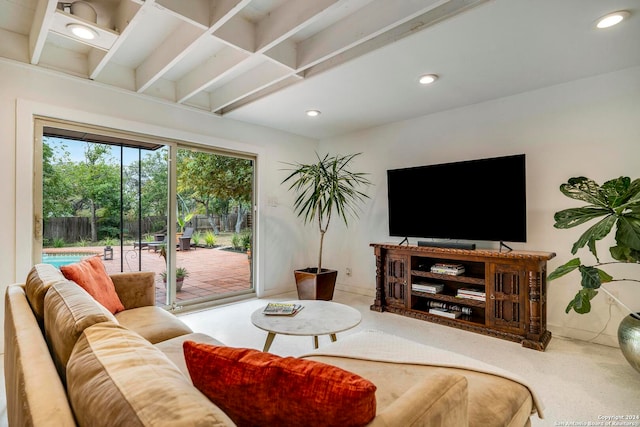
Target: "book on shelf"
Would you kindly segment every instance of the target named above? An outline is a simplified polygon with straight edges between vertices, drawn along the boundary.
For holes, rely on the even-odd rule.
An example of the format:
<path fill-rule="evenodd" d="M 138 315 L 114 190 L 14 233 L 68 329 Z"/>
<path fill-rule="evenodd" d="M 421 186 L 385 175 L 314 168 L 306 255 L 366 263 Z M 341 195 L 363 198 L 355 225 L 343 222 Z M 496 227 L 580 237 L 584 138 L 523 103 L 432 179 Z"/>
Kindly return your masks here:
<path fill-rule="evenodd" d="M 481 301 L 486 301 L 486 293 L 480 289 L 468 288 L 460 288 L 457 292 L 456 297 L 469 299 Z"/>
<path fill-rule="evenodd" d="M 462 288 L 458 289 L 458 291 L 459 295 L 461 293 L 478 296 L 482 296 L 482 297 L 486 296 L 486 294 L 484 290 L 475 288 Z"/>
<path fill-rule="evenodd" d="M 290 316 L 294 315 L 305 307 L 301 304 L 293 303 L 268 303 L 264 309 L 262 314 L 269 315 L 283 315 Z"/>
<path fill-rule="evenodd" d="M 431 284 L 419 283 L 415 283 L 413 284 L 412 285 L 412 290 L 421 292 L 430 293 L 440 293 L 444 289 L 444 285 L 442 284 Z"/>
<path fill-rule="evenodd" d="M 454 311 L 442 308 L 432 308 L 428 310 L 430 314 L 433 314 L 454 319 L 459 317 L 462 313 L 458 311 Z"/>
<path fill-rule="evenodd" d="M 432 273 L 450 275 L 460 275 L 465 272 L 465 268 L 463 265 L 459 264 L 440 263 L 436 263 L 429 268 Z"/>
<path fill-rule="evenodd" d="M 441 301 L 429 300 L 427 306 L 431 309 L 439 309 L 449 311 L 459 312 L 465 315 L 472 315 L 474 310 L 470 307 L 445 302 Z"/>

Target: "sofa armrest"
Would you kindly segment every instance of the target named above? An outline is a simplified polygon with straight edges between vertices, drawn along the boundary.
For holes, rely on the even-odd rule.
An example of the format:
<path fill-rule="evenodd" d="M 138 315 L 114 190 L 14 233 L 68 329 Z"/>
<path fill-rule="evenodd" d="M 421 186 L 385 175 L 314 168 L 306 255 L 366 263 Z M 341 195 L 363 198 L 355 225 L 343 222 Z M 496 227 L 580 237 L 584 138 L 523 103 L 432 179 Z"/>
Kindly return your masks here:
<path fill-rule="evenodd" d="M 380 411 L 368 426 L 373 427 L 390 427 L 394 426 L 401 427 L 449 427 L 468 426 L 468 402 L 467 379 L 461 375 L 444 372 L 440 374 L 425 377 L 411 387 L 388 406 Z"/>
<path fill-rule="evenodd" d="M 125 308 L 129 309 L 146 306 L 151 306 L 155 305 L 155 273 L 151 272 L 128 272 L 124 273 L 117 273 L 110 275 L 115 287 L 116 292 Z"/>

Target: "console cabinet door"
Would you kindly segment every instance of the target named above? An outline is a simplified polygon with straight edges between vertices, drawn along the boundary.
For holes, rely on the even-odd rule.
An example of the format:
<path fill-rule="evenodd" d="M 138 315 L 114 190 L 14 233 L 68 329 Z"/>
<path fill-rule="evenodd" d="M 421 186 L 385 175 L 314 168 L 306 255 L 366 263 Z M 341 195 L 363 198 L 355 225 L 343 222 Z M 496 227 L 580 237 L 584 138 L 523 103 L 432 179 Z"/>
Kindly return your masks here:
<path fill-rule="evenodd" d="M 526 317 L 526 310 L 527 284 L 525 274 L 519 266 L 511 264 L 487 263 L 487 325 L 496 329 L 502 330 L 506 332 L 521 334 L 525 333 L 528 320 Z"/>
<path fill-rule="evenodd" d="M 386 258 L 385 291 L 385 299 L 386 305 L 404 308 L 406 307 L 407 295 L 407 278 L 408 268 L 407 256 L 394 254 L 389 254 Z"/>

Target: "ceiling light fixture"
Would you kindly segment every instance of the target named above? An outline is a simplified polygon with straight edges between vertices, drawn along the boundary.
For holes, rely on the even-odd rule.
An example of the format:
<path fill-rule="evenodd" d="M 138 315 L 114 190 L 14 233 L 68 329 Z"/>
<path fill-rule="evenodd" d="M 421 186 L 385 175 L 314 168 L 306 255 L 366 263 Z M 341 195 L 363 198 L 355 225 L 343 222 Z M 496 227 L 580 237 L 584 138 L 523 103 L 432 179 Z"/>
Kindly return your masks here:
<path fill-rule="evenodd" d="M 604 16 L 600 18 L 596 21 L 596 27 L 600 29 L 608 28 L 618 24 L 631 15 L 628 11 L 617 11 Z"/>
<path fill-rule="evenodd" d="M 424 75 L 419 78 L 419 83 L 425 85 L 426 85 L 430 84 L 434 82 L 438 79 L 438 75 L 434 74 L 426 74 L 428 75 Z"/>
<path fill-rule="evenodd" d="M 312 117 L 316 117 L 320 115 L 322 113 L 318 110 L 307 110 L 306 112 L 307 116 Z"/>
<path fill-rule="evenodd" d="M 92 40 L 98 37 L 100 35 L 96 31 L 89 27 L 81 24 L 70 23 L 65 27 L 74 35 L 79 38 L 86 40 Z"/>

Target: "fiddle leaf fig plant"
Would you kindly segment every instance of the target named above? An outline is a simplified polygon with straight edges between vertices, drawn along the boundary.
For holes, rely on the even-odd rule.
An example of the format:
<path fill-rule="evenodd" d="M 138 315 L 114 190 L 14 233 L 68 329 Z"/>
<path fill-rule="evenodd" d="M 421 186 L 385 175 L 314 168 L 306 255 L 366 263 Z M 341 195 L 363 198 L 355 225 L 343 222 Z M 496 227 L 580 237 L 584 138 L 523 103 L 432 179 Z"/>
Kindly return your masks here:
<path fill-rule="evenodd" d="M 626 263 L 640 264 L 640 179 L 631 180 L 628 176 L 610 180 L 601 185 L 586 177 L 573 177 L 560 186 L 560 191 L 567 197 L 586 202 L 586 206 L 566 209 L 555 213 L 555 228 L 566 229 L 578 226 L 597 219 L 598 221 L 587 229 L 573 245 L 571 252 L 574 256 L 585 244 L 597 262 L 593 264 L 584 264 L 580 258 L 574 258 L 556 269 L 548 276 L 548 280 L 553 280 L 577 270 L 581 273 L 581 288 L 566 308 L 566 314 L 573 310 L 581 314 L 591 312 L 591 301 L 598 293 L 597 289 L 601 289 L 615 299 L 601 284 L 622 281 L 640 282 L 638 279 L 615 279 L 601 268 L 608 265 Z M 601 263 L 596 248 L 596 242 L 608 236 L 614 230 L 615 245 L 609 248 L 610 255 L 615 261 Z M 616 299 L 622 305 L 631 312 L 633 311 Z"/>

